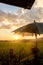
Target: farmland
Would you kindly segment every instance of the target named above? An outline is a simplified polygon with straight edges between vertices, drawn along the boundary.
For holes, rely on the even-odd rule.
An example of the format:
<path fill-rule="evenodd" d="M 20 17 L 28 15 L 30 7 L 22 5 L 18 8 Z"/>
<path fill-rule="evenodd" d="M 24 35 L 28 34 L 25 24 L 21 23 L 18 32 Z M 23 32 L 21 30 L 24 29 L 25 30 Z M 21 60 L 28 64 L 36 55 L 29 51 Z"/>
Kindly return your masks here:
<path fill-rule="evenodd" d="M 27 57 L 31 60 L 33 57 L 31 53 L 32 51 L 30 50 L 34 47 L 35 47 L 36 42 L 35 44 L 36 40 L 15 40 L 11 41 L 0 41 L 0 59 L 2 56 L 7 57 L 7 55 L 8 55 L 10 50 L 13 49 L 13 52 L 18 58 L 20 54 L 21 59 L 25 57 Z M 39 50 L 39 54 L 43 60 L 43 39 L 39 39 L 38 38 L 37 43 Z"/>

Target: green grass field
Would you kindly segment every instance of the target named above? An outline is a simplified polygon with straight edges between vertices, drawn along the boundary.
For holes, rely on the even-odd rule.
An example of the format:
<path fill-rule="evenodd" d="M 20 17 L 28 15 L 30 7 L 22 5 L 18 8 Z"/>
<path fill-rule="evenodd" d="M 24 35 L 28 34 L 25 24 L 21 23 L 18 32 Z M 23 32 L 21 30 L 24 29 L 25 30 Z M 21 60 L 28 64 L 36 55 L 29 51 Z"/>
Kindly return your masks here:
<path fill-rule="evenodd" d="M 27 40 L 16 41 L 18 40 L 14 41 L 0 41 L 0 53 L 8 53 L 9 51 L 9 49 L 14 49 L 15 54 L 16 53 L 20 53 L 18 52 L 22 51 L 26 54 L 27 54 L 31 52 L 31 48 L 34 47 L 35 43 L 35 41 Z M 38 49 L 39 48 L 41 53 L 43 53 L 43 40 L 39 40 L 37 41 L 38 45 Z"/>
<path fill-rule="evenodd" d="M 16 61 L 18 58 L 18 61 L 20 56 L 20 60 L 21 64 L 19 65 L 22 65 L 22 62 L 25 62 L 28 58 L 28 60 L 32 61 L 32 60 L 34 57 L 35 56 L 30 53 L 32 52 L 31 49 L 35 46 L 36 42 L 35 44 L 36 40 L 17 40 L 13 41 L 0 41 L 0 59 L 3 59 L 0 61 L 1 63 L 6 62 L 8 61 L 6 60 L 10 58 L 9 54 L 11 53 L 9 53 L 10 49 L 13 49 L 13 53 L 12 56 L 14 54 L 15 55 L 14 60 L 16 56 L 17 57 Z M 38 47 L 40 51 L 38 56 L 39 56 L 40 59 L 41 57 L 40 61 L 41 59 L 41 64 L 43 65 L 43 39 L 40 40 L 39 38 L 37 41 Z M 17 63 L 17 61 L 15 62 Z M 9 60 L 9 62 L 10 62 L 10 61 Z M 3 64 L 3 65 L 4 65 L 5 64 Z M 19 64 L 17 64 L 17 65 L 18 65 Z"/>

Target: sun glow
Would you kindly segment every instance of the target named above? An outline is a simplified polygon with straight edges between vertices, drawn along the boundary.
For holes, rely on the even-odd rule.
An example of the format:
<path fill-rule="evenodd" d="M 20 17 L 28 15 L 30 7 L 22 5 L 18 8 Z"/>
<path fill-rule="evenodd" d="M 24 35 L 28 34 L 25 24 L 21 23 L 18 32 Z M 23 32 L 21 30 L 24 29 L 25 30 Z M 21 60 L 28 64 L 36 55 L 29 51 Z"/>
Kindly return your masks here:
<path fill-rule="evenodd" d="M 12 37 L 13 40 L 20 40 L 27 39 L 25 40 L 32 39 L 36 39 L 35 35 L 31 36 L 25 36 L 18 34 L 14 34 Z M 38 38 L 42 38 L 43 36 L 43 35 L 39 36 L 38 34 L 37 37 Z"/>
<path fill-rule="evenodd" d="M 18 34 L 14 34 L 16 35 L 13 35 L 13 39 L 16 40 L 21 40 L 22 38 L 22 36 Z"/>

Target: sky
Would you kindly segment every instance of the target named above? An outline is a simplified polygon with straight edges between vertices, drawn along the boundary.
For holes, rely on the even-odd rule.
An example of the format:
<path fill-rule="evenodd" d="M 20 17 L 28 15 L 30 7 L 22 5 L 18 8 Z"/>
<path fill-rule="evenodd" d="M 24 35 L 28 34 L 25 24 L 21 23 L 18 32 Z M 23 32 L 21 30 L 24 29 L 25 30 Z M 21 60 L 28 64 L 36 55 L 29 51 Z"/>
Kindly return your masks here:
<path fill-rule="evenodd" d="M 12 13 L 16 12 L 19 8 L 19 7 L 14 6 L 10 5 L 6 4 L 8 5 L 0 3 L 0 10 L 2 10 L 7 13 L 9 12 Z"/>
<path fill-rule="evenodd" d="M 31 10 L 24 9 L 19 7 L 8 5 L 0 3 L 0 40 L 13 40 L 14 34 L 12 31 L 21 26 L 27 24 L 34 21 L 34 19 L 38 22 L 43 22 L 43 0 L 36 0 L 31 9 Z M 36 15 L 36 13 L 37 13 L 37 14 Z M 29 22 L 29 21 L 30 21 L 31 22 Z"/>

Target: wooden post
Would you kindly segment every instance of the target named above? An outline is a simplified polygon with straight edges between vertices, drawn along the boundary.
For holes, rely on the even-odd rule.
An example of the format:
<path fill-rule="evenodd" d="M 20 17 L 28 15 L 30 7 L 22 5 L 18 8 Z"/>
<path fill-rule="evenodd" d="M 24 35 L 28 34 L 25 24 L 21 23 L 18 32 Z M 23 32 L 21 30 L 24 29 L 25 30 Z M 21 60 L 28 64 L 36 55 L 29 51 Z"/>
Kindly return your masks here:
<path fill-rule="evenodd" d="M 37 34 L 35 32 L 36 43 L 36 49 L 37 47 Z"/>

